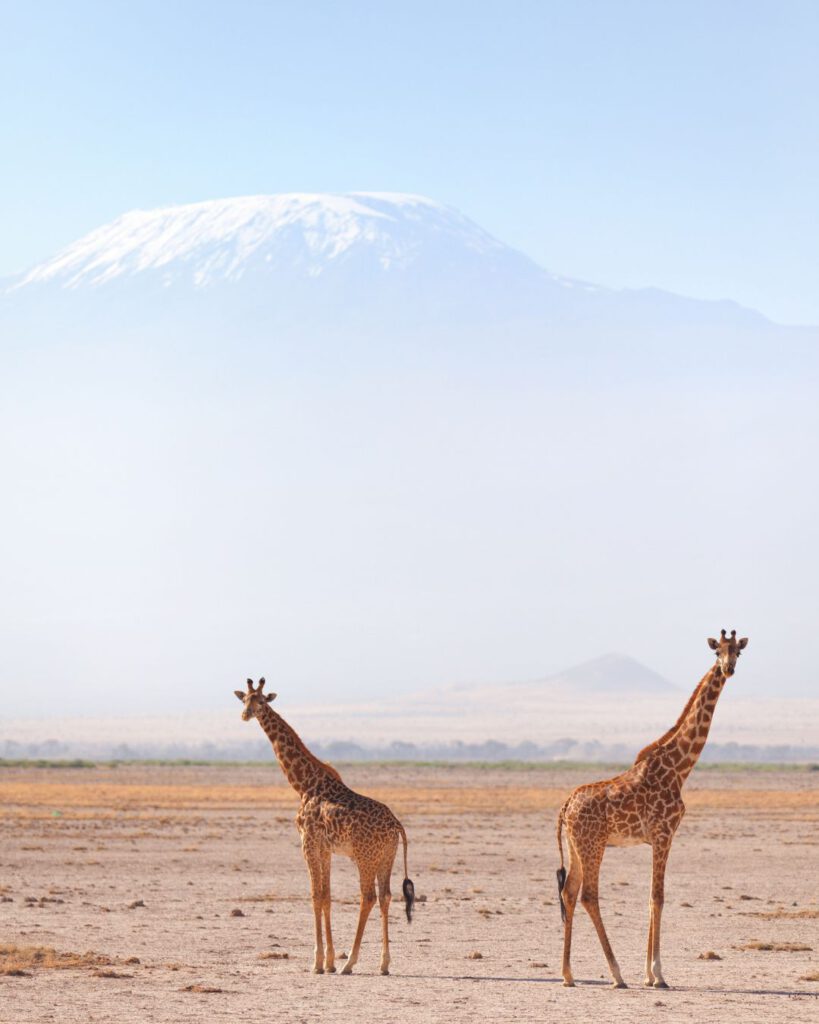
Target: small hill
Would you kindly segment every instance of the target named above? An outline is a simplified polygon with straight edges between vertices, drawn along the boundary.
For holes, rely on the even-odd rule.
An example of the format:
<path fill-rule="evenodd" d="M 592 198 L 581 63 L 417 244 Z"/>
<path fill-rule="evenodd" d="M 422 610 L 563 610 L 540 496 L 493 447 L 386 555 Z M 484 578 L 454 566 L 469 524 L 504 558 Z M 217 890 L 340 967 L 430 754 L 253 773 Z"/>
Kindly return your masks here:
<path fill-rule="evenodd" d="M 585 662 L 542 680 L 540 685 L 563 689 L 566 693 L 601 694 L 634 693 L 661 695 L 677 691 L 679 689 L 658 673 L 629 656 L 614 653 L 610 653 Z"/>

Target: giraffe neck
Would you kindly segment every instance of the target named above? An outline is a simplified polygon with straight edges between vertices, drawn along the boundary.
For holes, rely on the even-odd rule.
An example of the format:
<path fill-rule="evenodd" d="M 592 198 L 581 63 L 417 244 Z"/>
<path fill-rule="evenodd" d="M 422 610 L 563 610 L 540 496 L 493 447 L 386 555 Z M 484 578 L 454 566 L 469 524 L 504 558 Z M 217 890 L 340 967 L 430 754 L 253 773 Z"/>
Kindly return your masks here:
<path fill-rule="evenodd" d="M 672 736 L 663 746 L 676 752 L 676 759 L 681 784 L 687 778 L 697 761 L 705 745 L 712 721 L 717 702 L 727 679 L 719 666 L 715 665 L 703 678 L 696 689 L 687 709 Z"/>
<path fill-rule="evenodd" d="M 285 775 L 292 786 L 301 796 L 310 795 L 320 788 L 323 783 L 330 781 L 340 781 L 340 776 L 335 769 L 321 761 L 310 752 L 293 728 L 265 703 L 256 711 L 256 718 L 270 740 L 279 763 Z"/>

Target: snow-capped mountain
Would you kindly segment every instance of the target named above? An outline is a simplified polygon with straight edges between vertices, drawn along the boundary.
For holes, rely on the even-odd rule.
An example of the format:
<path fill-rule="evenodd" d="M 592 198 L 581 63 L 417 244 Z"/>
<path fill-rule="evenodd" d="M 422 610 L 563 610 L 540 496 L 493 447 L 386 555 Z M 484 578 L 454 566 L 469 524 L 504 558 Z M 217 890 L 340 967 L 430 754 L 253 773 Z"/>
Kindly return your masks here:
<path fill-rule="evenodd" d="M 21 288 L 38 283 L 53 283 L 65 288 L 97 287 L 127 276 L 159 274 L 163 285 L 183 282 L 200 289 L 223 281 L 237 281 L 250 274 L 296 273 L 313 278 L 345 264 L 364 261 L 386 273 L 403 272 L 424 261 L 475 260 L 491 265 L 512 264 L 519 273 L 542 274 L 533 262 L 505 246 L 458 212 L 420 196 L 382 193 L 320 194 L 295 193 L 216 200 L 148 211 L 132 211 L 97 229 L 25 274 L 15 287 Z"/>
<path fill-rule="evenodd" d="M 217 293 L 220 314 L 226 301 L 240 318 L 251 308 L 255 320 L 298 321 L 315 313 L 416 322 L 473 323 L 526 321 L 616 325 L 762 324 L 765 319 L 730 302 L 701 302 L 650 289 L 635 291 L 607 289 L 547 272 L 522 253 L 502 243 L 454 209 L 417 195 L 359 192 L 344 194 L 281 194 L 221 199 L 148 211 L 132 211 L 95 230 L 10 283 L 6 299 L 46 292 L 121 299 L 137 296 L 137 305 L 150 309 L 153 296 L 168 294 L 199 314 Z"/>

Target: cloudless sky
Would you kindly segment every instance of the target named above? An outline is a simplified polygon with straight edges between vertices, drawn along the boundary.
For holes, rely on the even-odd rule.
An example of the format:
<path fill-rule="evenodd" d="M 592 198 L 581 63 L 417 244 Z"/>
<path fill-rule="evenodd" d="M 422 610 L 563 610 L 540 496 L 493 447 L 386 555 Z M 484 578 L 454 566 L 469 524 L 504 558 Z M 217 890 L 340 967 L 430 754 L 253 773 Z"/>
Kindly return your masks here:
<path fill-rule="evenodd" d="M 658 286 L 701 298 L 730 297 L 785 323 L 819 323 L 819 102 L 819 4 L 806 0 L 734 3 L 695 0 L 451 2 L 172 2 L 0 0 L 0 275 L 16 273 L 127 209 L 262 192 L 375 190 L 419 192 L 457 207 L 500 238 L 557 272 L 616 286 Z"/>

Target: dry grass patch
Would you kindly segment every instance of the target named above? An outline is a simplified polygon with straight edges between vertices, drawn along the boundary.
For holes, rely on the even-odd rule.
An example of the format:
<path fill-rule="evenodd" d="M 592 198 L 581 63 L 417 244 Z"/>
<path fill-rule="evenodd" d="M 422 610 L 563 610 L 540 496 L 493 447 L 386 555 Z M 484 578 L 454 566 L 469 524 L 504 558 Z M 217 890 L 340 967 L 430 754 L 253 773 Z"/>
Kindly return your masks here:
<path fill-rule="evenodd" d="M 749 916 L 753 916 L 758 918 L 771 920 L 776 919 L 801 920 L 806 920 L 819 919 L 819 909 L 809 908 L 798 910 L 786 910 L 782 909 L 773 911 L 761 911 L 749 913 Z"/>
<path fill-rule="evenodd" d="M 697 959 L 708 961 L 721 961 L 723 958 L 713 950 L 709 950 L 699 954 Z"/>
<path fill-rule="evenodd" d="M 774 951 L 795 952 L 812 951 L 812 947 L 803 943 L 785 942 L 774 942 L 753 941 L 734 947 L 740 950 L 747 951 Z"/>
<path fill-rule="evenodd" d="M 206 993 L 211 994 L 218 993 L 222 993 L 223 989 L 213 986 L 209 986 L 199 983 L 195 983 L 184 987 L 179 991 L 195 993 Z"/>
<path fill-rule="evenodd" d="M 67 952 L 61 953 L 50 947 L 22 947 L 12 944 L 0 944 L 0 975 L 11 976 L 24 976 L 35 970 L 96 969 L 113 965 L 114 961 L 110 957 L 92 952 L 79 953 Z"/>
<path fill-rule="evenodd" d="M 813 971 L 799 978 L 800 981 L 815 982 L 819 982 L 819 971 Z"/>
<path fill-rule="evenodd" d="M 258 955 L 258 959 L 263 960 L 286 960 L 290 958 L 289 953 L 282 951 L 269 951 L 267 952 L 263 952 Z"/>

